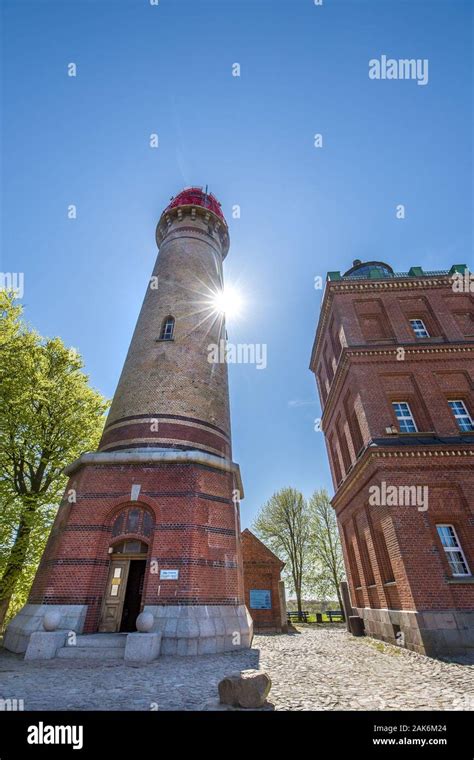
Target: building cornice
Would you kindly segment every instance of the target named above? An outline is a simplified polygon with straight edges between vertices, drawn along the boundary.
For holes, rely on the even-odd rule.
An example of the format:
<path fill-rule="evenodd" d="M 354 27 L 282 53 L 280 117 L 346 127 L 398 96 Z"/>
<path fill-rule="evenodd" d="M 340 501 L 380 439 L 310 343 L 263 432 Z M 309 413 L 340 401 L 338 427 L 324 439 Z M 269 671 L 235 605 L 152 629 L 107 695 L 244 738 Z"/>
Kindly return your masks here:
<path fill-rule="evenodd" d="M 131 450 L 116 452 L 88 452 L 83 454 L 64 469 L 66 475 L 71 476 L 82 467 L 89 465 L 95 466 L 108 465 L 124 465 L 128 464 L 146 466 L 152 464 L 198 464 L 234 474 L 240 500 L 244 498 L 244 494 L 239 465 L 228 459 L 198 451 L 143 451 Z"/>
<path fill-rule="evenodd" d="M 379 347 L 368 347 L 362 346 L 346 347 L 342 350 L 329 391 L 321 419 L 321 426 L 323 430 L 327 420 L 330 416 L 336 400 L 347 373 L 351 357 L 365 357 L 369 358 L 374 356 L 385 357 L 387 361 L 397 360 L 397 356 L 400 349 L 404 350 L 405 360 L 410 357 L 414 358 L 418 355 L 435 354 L 449 354 L 470 353 L 474 352 L 474 341 L 455 343 L 442 343 L 431 344 L 397 343 L 396 345 Z"/>
<path fill-rule="evenodd" d="M 420 288 L 438 289 L 447 287 L 452 288 L 452 274 L 438 276 L 406 277 L 371 280 L 344 279 L 335 281 L 327 280 L 324 292 L 316 334 L 311 354 L 310 369 L 316 372 L 321 346 L 320 338 L 325 328 L 334 295 L 371 292 L 400 291 L 414 290 Z"/>
<path fill-rule="evenodd" d="M 341 503 L 349 491 L 351 499 L 354 495 L 354 486 L 359 482 L 367 468 L 377 459 L 431 459 L 436 460 L 457 457 L 474 457 L 474 449 L 471 444 L 459 445 L 458 443 L 451 446 L 445 443 L 433 444 L 427 446 L 406 447 L 399 449 L 376 447 L 370 444 L 366 448 L 363 453 L 354 464 L 344 480 L 337 489 L 331 503 L 335 510 Z"/>
<path fill-rule="evenodd" d="M 159 249 L 163 242 L 173 230 L 173 223 L 186 221 L 191 224 L 198 219 L 205 224 L 218 238 L 220 242 L 222 259 L 224 259 L 228 253 L 230 242 L 227 224 L 224 219 L 220 217 L 208 208 L 203 207 L 196 205 L 180 205 L 175 207 L 166 209 L 162 214 L 156 228 L 156 242 Z M 203 231 L 196 223 L 195 230 L 200 233 L 210 234 Z M 176 231 L 180 232 L 179 226 Z"/>

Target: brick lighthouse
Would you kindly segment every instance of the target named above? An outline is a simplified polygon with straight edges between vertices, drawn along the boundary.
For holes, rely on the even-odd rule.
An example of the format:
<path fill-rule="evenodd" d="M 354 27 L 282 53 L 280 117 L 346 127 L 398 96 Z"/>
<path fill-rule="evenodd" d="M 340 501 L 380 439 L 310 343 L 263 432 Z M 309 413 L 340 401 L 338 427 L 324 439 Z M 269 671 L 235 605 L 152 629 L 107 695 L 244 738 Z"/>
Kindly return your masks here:
<path fill-rule="evenodd" d="M 433 656 L 474 651 L 474 419 L 474 303 L 466 265 L 454 265 L 448 270 L 426 272 L 416 265 L 407 272 L 394 272 L 386 262 L 355 262 L 346 273 L 329 272 L 311 359 L 323 410 L 321 425 L 326 441 L 335 490 L 332 504 L 336 511 L 354 612 L 364 620 L 367 634 Z"/>
<path fill-rule="evenodd" d="M 232 461 L 227 364 L 210 361 L 209 347 L 225 339 L 224 315 L 215 308 L 216 299 L 223 288 L 223 261 L 229 249 L 228 228 L 217 199 L 200 188 L 187 188 L 173 198 L 160 217 L 155 234 L 159 252 L 97 453 L 85 453 L 67 468 L 69 481 L 27 603 L 9 626 L 4 645 L 14 651 L 25 651 L 31 632 L 41 628 L 45 612 L 54 608 L 62 614 L 60 627 L 82 633 L 134 631 L 137 615 L 143 610 L 153 613 L 155 630 L 162 633 L 162 654 L 195 654 L 233 650 L 251 646 L 252 622 L 244 602 L 239 506 L 243 493 L 238 465 Z"/>

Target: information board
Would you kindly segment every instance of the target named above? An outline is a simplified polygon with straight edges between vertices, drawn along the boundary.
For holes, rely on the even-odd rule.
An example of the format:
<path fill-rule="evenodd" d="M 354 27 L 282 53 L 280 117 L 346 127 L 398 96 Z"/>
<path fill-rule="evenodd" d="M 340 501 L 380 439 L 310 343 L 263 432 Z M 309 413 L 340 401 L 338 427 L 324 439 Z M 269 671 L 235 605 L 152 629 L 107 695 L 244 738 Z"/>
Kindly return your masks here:
<path fill-rule="evenodd" d="M 271 609 L 272 606 L 271 601 L 271 590 L 251 589 L 250 592 L 250 609 Z"/>

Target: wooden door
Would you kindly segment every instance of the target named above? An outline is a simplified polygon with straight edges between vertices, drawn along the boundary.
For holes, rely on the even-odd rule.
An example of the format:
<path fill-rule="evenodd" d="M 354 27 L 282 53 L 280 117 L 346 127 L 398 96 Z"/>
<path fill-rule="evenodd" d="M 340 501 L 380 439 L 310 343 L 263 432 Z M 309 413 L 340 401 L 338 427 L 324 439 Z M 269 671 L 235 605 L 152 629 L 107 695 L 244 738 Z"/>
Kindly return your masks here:
<path fill-rule="evenodd" d="M 126 559 L 112 559 L 101 613 L 99 625 L 99 632 L 116 632 L 120 630 L 121 621 L 129 571 L 130 560 Z"/>

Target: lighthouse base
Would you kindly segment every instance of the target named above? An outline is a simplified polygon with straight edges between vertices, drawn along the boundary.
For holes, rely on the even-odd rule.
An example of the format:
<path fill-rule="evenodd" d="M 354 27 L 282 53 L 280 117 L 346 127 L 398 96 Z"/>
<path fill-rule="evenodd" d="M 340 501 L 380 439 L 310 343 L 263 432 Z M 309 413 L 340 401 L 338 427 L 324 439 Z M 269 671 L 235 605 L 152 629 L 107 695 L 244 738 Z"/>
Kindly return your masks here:
<path fill-rule="evenodd" d="M 153 614 L 154 620 L 152 631 L 162 633 L 161 655 L 190 655 L 213 654 L 250 648 L 253 636 L 253 624 L 252 619 L 245 605 L 191 605 L 167 606 L 146 605 L 143 610 Z M 43 631 L 43 619 L 46 612 L 57 611 L 62 615 L 58 629 L 64 631 L 75 631 L 77 635 L 82 633 L 87 612 L 87 605 L 45 605 L 27 604 L 13 619 L 7 628 L 3 644 L 4 648 L 16 653 L 22 653 L 26 651 L 32 632 Z"/>
<path fill-rule="evenodd" d="M 181 605 L 177 606 L 167 605 L 146 605 L 144 611 L 153 613 L 155 623 L 152 630 L 162 634 L 161 655 L 189 655 L 212 654 L 250 648 L 253 636 L 253 624 L 252 619 L 245 605 Z"/>

